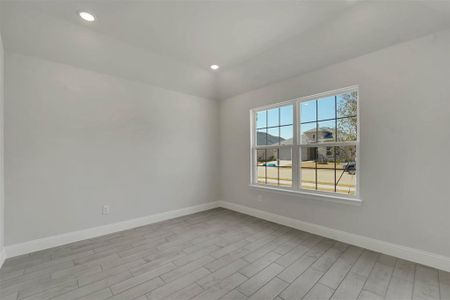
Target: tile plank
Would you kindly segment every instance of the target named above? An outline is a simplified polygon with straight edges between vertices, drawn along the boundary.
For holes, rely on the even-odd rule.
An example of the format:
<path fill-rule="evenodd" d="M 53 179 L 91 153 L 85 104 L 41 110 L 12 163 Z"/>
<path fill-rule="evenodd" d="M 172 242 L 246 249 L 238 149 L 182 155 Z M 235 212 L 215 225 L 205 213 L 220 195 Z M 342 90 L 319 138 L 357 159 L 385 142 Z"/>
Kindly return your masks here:
<path fill-rule="evenodd" d="M 292 299 L 341 299 L 345 300 L 366 299 L 408 300 L 415 299 L 450 299 L 450 273 L 438 270 L 364 249 L 225 209 L 215 209 L 198 213 L 36 252 L 6 260 L 0 272 L 0 299 L 11 300 L 73 300 L 78 299 L 147 300 L 220 299 L 224 300 L 263 299 L 287 300 Z"/>

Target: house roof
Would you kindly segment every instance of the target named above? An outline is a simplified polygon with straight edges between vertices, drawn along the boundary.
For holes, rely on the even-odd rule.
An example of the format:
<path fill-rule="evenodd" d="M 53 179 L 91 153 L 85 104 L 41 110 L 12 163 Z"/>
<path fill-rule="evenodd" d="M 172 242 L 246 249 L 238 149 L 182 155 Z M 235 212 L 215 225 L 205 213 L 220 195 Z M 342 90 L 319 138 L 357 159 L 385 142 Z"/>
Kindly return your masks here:
<path fill-rule="evenodd" d="M 334 133 L 335 131 L 335 129 L 334 128 L 326 127 L 319 127 L 317 130 L 318 133 L 319 132 L 327 132 Z M 312 133 L 316 132 L 315 128 L 311 128 L 313 129 L 310 129 L 304 132 L 305 133 Z"/>

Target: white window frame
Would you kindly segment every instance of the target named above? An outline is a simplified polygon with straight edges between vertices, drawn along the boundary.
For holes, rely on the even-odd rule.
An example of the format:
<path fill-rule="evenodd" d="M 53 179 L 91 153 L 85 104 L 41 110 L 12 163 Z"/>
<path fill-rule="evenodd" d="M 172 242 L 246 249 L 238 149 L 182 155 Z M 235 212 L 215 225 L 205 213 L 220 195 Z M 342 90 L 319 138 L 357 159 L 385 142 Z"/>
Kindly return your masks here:
<path fill-rule="evenodd" d="M 360 197 L 360 107 L 360 94 L 358 85 L 343 88 L 281 102 L 255 108 L 250 110 L 250 183 L 251 187 L 277 192 L 296 194 L 315 199 L 322 199 L 337 202 L 341 202 L 359 205 L 362 201 Z M 353 91 L 357 91 L 357 137 L 356 141 L 348 142 L 328 142 L 305 144 L 300 144 L 300 103 L 306 101 L 344 93 Z M 300 185 L 301 179 L 299 164 L 301 147 L 306 145 L 314 147 L 319 146 L 348 146 L 352 145 L 356 146 L 356 157 L 355 161 L 356 167 L 356 190 L 355 195 L 347 195 L 335 192 L 330 192 L 302 189 Z M 256 112 L 284 106 L 290 104 L 294 105 L 293 128 L 293 143 L 290 145 L 256 145 Z M 282 187 L 257 183 L 257 156 L 256 154 L 258 149 L 270 149 L 273 148 L 292 148 L 292 187 Z"/>

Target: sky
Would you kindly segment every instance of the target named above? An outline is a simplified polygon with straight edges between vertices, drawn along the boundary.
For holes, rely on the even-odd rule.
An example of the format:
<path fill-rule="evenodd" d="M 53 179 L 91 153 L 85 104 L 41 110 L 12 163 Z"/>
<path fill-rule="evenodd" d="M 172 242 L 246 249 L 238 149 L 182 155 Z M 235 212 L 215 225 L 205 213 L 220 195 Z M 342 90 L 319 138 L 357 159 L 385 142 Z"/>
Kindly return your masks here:
<path fill-rule="evenodd" d="M 289 125 L 293 123 L 293 104 L 259 112 L 257 114 L 257 128 L 272 127 L 282 125 Z M 335 117 L 335 101 L 334 96 L 318 99 L 318 120 L 331 119 Z M 316 100 L 301 102 L 300 112 L 301 110 L 300 121 L 305 122 L 316 121 Z"/>
<path fill-rule="evenodd" d="M 300 110 L 301 134 L 306 131 L 316 128 L 317 124 L 319 128 L 324 127 L 335 128 L 335 120 L 328 120 L 336 118 L 335 95 L 321 98 L 305 101 L 300 104 Z M 288 105 L 258 112 L 257 113 L 257 128 L 264 128 L 269 127 L 267 133 L 273 136 L 279 136 L 286 140 L 292 138 L 293 134 L 293 111 L 294 107 L 293 103 Z M 337 97 L 337 104 L 338 106 L 345 102 L 339 94 Z M 258 130 L 265 132 L 267 130 Z M 284 125 L 292 125 L 290 126 L 282 126 Z"/>

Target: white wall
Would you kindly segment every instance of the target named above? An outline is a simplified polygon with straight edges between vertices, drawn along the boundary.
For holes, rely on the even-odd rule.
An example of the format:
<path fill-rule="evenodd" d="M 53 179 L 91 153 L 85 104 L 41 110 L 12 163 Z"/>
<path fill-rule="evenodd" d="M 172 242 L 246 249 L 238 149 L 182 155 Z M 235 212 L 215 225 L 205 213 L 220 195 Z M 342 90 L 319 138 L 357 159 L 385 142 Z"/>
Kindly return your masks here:
<path fill-rule="evenodd" d="M 389 242 L 448 256 L 450 252 L 449 228 L 450 140 L 450 84 L 450 30 L 398 45 L 322 69 L 225 100 L 221 104 L 221 199 L 227 201 L 316 224 Z M 361 196 L 364 202 L 360 207 L 253 189 L 249 187 L 249 109 L 263 105 L 344 87 L 355 84 L 360 85 L 361 145 Z"/>
<path fill-rule="evenodd" d="M 215 101 L 187 95 L 66 65 L 20 55 L 7 53 L 6 57 L 5 148 L 6 191 L 6 245 L 13 244 L 40 238 L 195 205 L 218 200 L 218 130 L 219 104 Z M 102 204 L 111 204 L 111 215 L 101 216 Z"/>
<path fill-rule="evenodd" d="M 0 268 L 3 262 L 4 254 L 4 222 L 5 224 L 4 216 L 5 218 L 4 211 L 4 167 L 3 163 L 4 145 L 4 138 L 3 133 L 4 125 L 3 121 L 4 97 L 4 53 L 1 34 L 0 37 Z"/>

